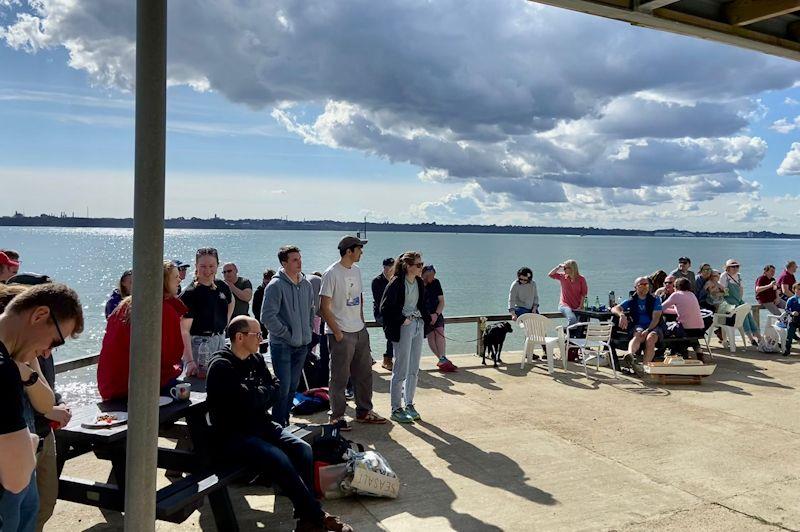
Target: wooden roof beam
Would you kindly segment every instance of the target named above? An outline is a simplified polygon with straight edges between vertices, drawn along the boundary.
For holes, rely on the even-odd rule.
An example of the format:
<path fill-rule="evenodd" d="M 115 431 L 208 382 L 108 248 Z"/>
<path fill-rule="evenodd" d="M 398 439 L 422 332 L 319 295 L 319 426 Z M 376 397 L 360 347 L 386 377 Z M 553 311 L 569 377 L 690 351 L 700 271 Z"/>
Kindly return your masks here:
<path fill-rule="evenodd" d="M 635 9 L 642 12 L 648 13 L 652 13 L 653 10 L 661 8 L 677 2 L 679 0 L 641 0 L 635 3 Z"/>
<path fill-rule="evenodd" d="M 735 0 L 724 5 L 724 10 L 730 24 L 737 26 L 744 26 L 768 19 L 791 13 L 796 11 L 800 11 L 800 0 Z"/>

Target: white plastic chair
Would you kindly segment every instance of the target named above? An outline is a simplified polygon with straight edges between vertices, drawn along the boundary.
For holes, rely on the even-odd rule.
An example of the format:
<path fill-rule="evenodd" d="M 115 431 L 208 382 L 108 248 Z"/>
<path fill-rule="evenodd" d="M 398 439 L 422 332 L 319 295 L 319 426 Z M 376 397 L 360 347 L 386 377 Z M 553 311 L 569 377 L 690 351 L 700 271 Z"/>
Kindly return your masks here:
<path fill-rule="evenodd" d="M 527 362 L 533 363 L 533 358 L 534 350 L 538 347 L 542 349 L 547 357 L 548 370 L 551 375 L 554 373 L 554 347 L 563 345 L 564 337 L 563 332 L 560 327 L 557 327 L 553 321 L 539 314 L 530 313 L 526 313 L 519 316 L 517 319 L 518 326 L 525 330 L 525 340 L 523 356 L 520 366 L 523 370 Z M 566 369 L 566 357 L 563 350 L 561 354 L 564 364 L 564 369 Z M 557 332 L 557 336 L 548 336 L 548 332 Z"/>
<path fill-rule="evenodd" d="M 773 336 L 777 341 L 780 351 L 783 352 L 785 348 L 788 332 L 787 328 L 779 326 L 781 316 L 777 315 L 769 314 L 766 319 L 765 337 Z"/>
<path fill-rule="evenodd" d="M 737 329 L 742 337 L 743 347 L 747 348 L 747 337 L 744 330 L 744 322 L 749 311 L 750 313 L 751 305 L 745 303 L 736 307 L 729 313 L 718 313 L 714 315 L 715 319 L 714 325 L 709 328 L 708 337 L 717 327 L 722 331 L 723 343 L 727 345 L 731 353 L 735 353 L 736 349 L 735 341 Z M 735 317 L 734 325 L 730 326 L 725 324 L 728 318 Z"/>
<path fill-rule="evenodd" d="M 613 322 L 609 321 L 602 322 L 596 321 L 577 323 L 567 327 L 566 345 L 563 352 L 567 353 L 570 347 L 577 347 L 580 352 L 585 374 L 588 378 L 587 363 L 590 354 L 595 357 L 596 369 L 599 372 L 601 354 L 606 351 L 615 379 L 617 374 L 613 355 L 610 346 L 610 339 L 613 327 Z M 579 326 L 586 326 L 586 333 L 585 338 L 571 338 L 569 335 L 570 331 Z"/>

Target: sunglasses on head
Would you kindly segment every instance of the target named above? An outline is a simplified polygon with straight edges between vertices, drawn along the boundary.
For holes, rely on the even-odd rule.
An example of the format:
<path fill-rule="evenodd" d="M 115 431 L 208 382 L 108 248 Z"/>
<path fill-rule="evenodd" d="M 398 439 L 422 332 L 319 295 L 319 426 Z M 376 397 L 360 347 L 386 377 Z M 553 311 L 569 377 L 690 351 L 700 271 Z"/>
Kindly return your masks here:
<path fill-rule="evenodd" d="M 214 256 L 214 257 L 218 258 L 218 252 L 216 248 L 213 248 L 210 247 L 206 248 L 201 248 L 197 250 L 196 255 L 198 257 L 208 255 Z"/>
<path fill-rule="evenodd" d="M 57 348 L 65 344 L 65 338 L 60 328 L 60 326 L 52 310 L 50 310 L 50 315 L 59 336 L 59 340 L 54 340 L 51 342 L 50 349 L 52 350 Z"/>

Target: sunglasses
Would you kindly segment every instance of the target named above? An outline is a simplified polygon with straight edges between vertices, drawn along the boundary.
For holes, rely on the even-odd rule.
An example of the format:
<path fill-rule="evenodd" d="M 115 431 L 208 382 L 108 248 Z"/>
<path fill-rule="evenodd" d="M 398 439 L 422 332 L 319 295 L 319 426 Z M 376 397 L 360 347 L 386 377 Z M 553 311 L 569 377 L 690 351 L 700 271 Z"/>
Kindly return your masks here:
<path fill-rule="evenodd" d="M 206 255 L 210 255 L 215 257 L 218 258 L 218 252 L 216 248 L 213 248 L 209 247 L 207 248 L 202 248 L 198 249 L 196 253 L 196 257 L 204 256 Z"/>
<path fill-rule="evenodd" d="M 413 265 L 419 268 L 423 268 L 424 266 L 424 262 L 418 262 Z"/>
<path fill-rule="evenodd" d="M 668 285 L 673 285 L 674 283 L 674 281 L 667 281 L 663 284 Z"/>
<path fill-rule="evenodd" d="M 740 265 L 731 265 L 733 266 L 729 266 L 734 269 L 739 269 L 740 267 Z"/>
<path fill-rule="evenodd" d="M 58 321 L 55 316 L 52 310 L 50 310 L 50 315 L 60 339 L 51 342 L 50 349 L 52 350 L 57 348 L 65 344 L 65 338 L 60 328 Z"/>
<path fill-rule="evenodd" d="M 223 270 L 223 273 L 232 273 L 235 271 L 232 269 L 227 269 Z"/>

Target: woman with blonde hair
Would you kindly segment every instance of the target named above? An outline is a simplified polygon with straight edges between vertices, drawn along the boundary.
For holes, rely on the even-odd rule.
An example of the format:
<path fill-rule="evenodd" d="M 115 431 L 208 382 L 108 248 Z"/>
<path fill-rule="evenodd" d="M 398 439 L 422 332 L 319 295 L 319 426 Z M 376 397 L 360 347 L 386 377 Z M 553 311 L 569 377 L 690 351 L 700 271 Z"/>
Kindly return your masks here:
<path fill-rule="evenodd" d="M 117 307 L 108 319 L 97 368 L 97 377 L 98 389 L 103 400 L 107 400 L 127 397 L 128 393 L 130 346 L 132 296 L 127 296 Z M 178 269 L 171 261 L 164 261 L 163 268 L 164 283 L 162 315 L 161 368 L 160 386 L 163 392 L 175 384 L 177 378 L 181 373 L 181 357 L 184 351 L 184 345 L 181 333 L 181 318 L 187 311 L 186 306 L 176 297 L 180 280 Z"/>
<path fill-rule="evenodd" d="M 569 326 L 579 321 L 574 311 L 582 307 L 584 299 L 588 293 L 588 286 L 584 277 L 580 275 L 577 262 L 573 259 L 569 259 L 552 269 L 547 276 L 560 282 L 561 288 L 559 304 L 559 311 L 567 318 Z"/>
<path fill-rule="evenodd" d="M 214 248 L 208 247 L 196 250 L 196 267 L 194 280 L 187 289 L 182 292 L 180 298 L 189 310 L 182 320 L 181 324 L 184 341 L 184 353 L 183 358 L 187 376 L 197 375 L 201 378 L 205 378 L 205 371 L 212 355 L 225 347 L 225 331 L 233 313 L 234 303 L 232 292 L 223 280 L 215 279 L 219 263 L 218 251 Z"/>
<path fill-rule="evenodd" d="M 421 277 L 424 264 L 419 253 L 414 251 L 407 251 L 396 259 L 393 276 L 386 288 L 380 306 L 380 313 L 383 318 L 383 327 L 387 339 L 393 342 L 394 360 L 390 384 L 391 420 L 401 423 L 411 423 L 422 418 L 414 406 L 414 401 L 425 328 L 430 324 L 430 315 L 425 310 L 425 285 Z"/>

